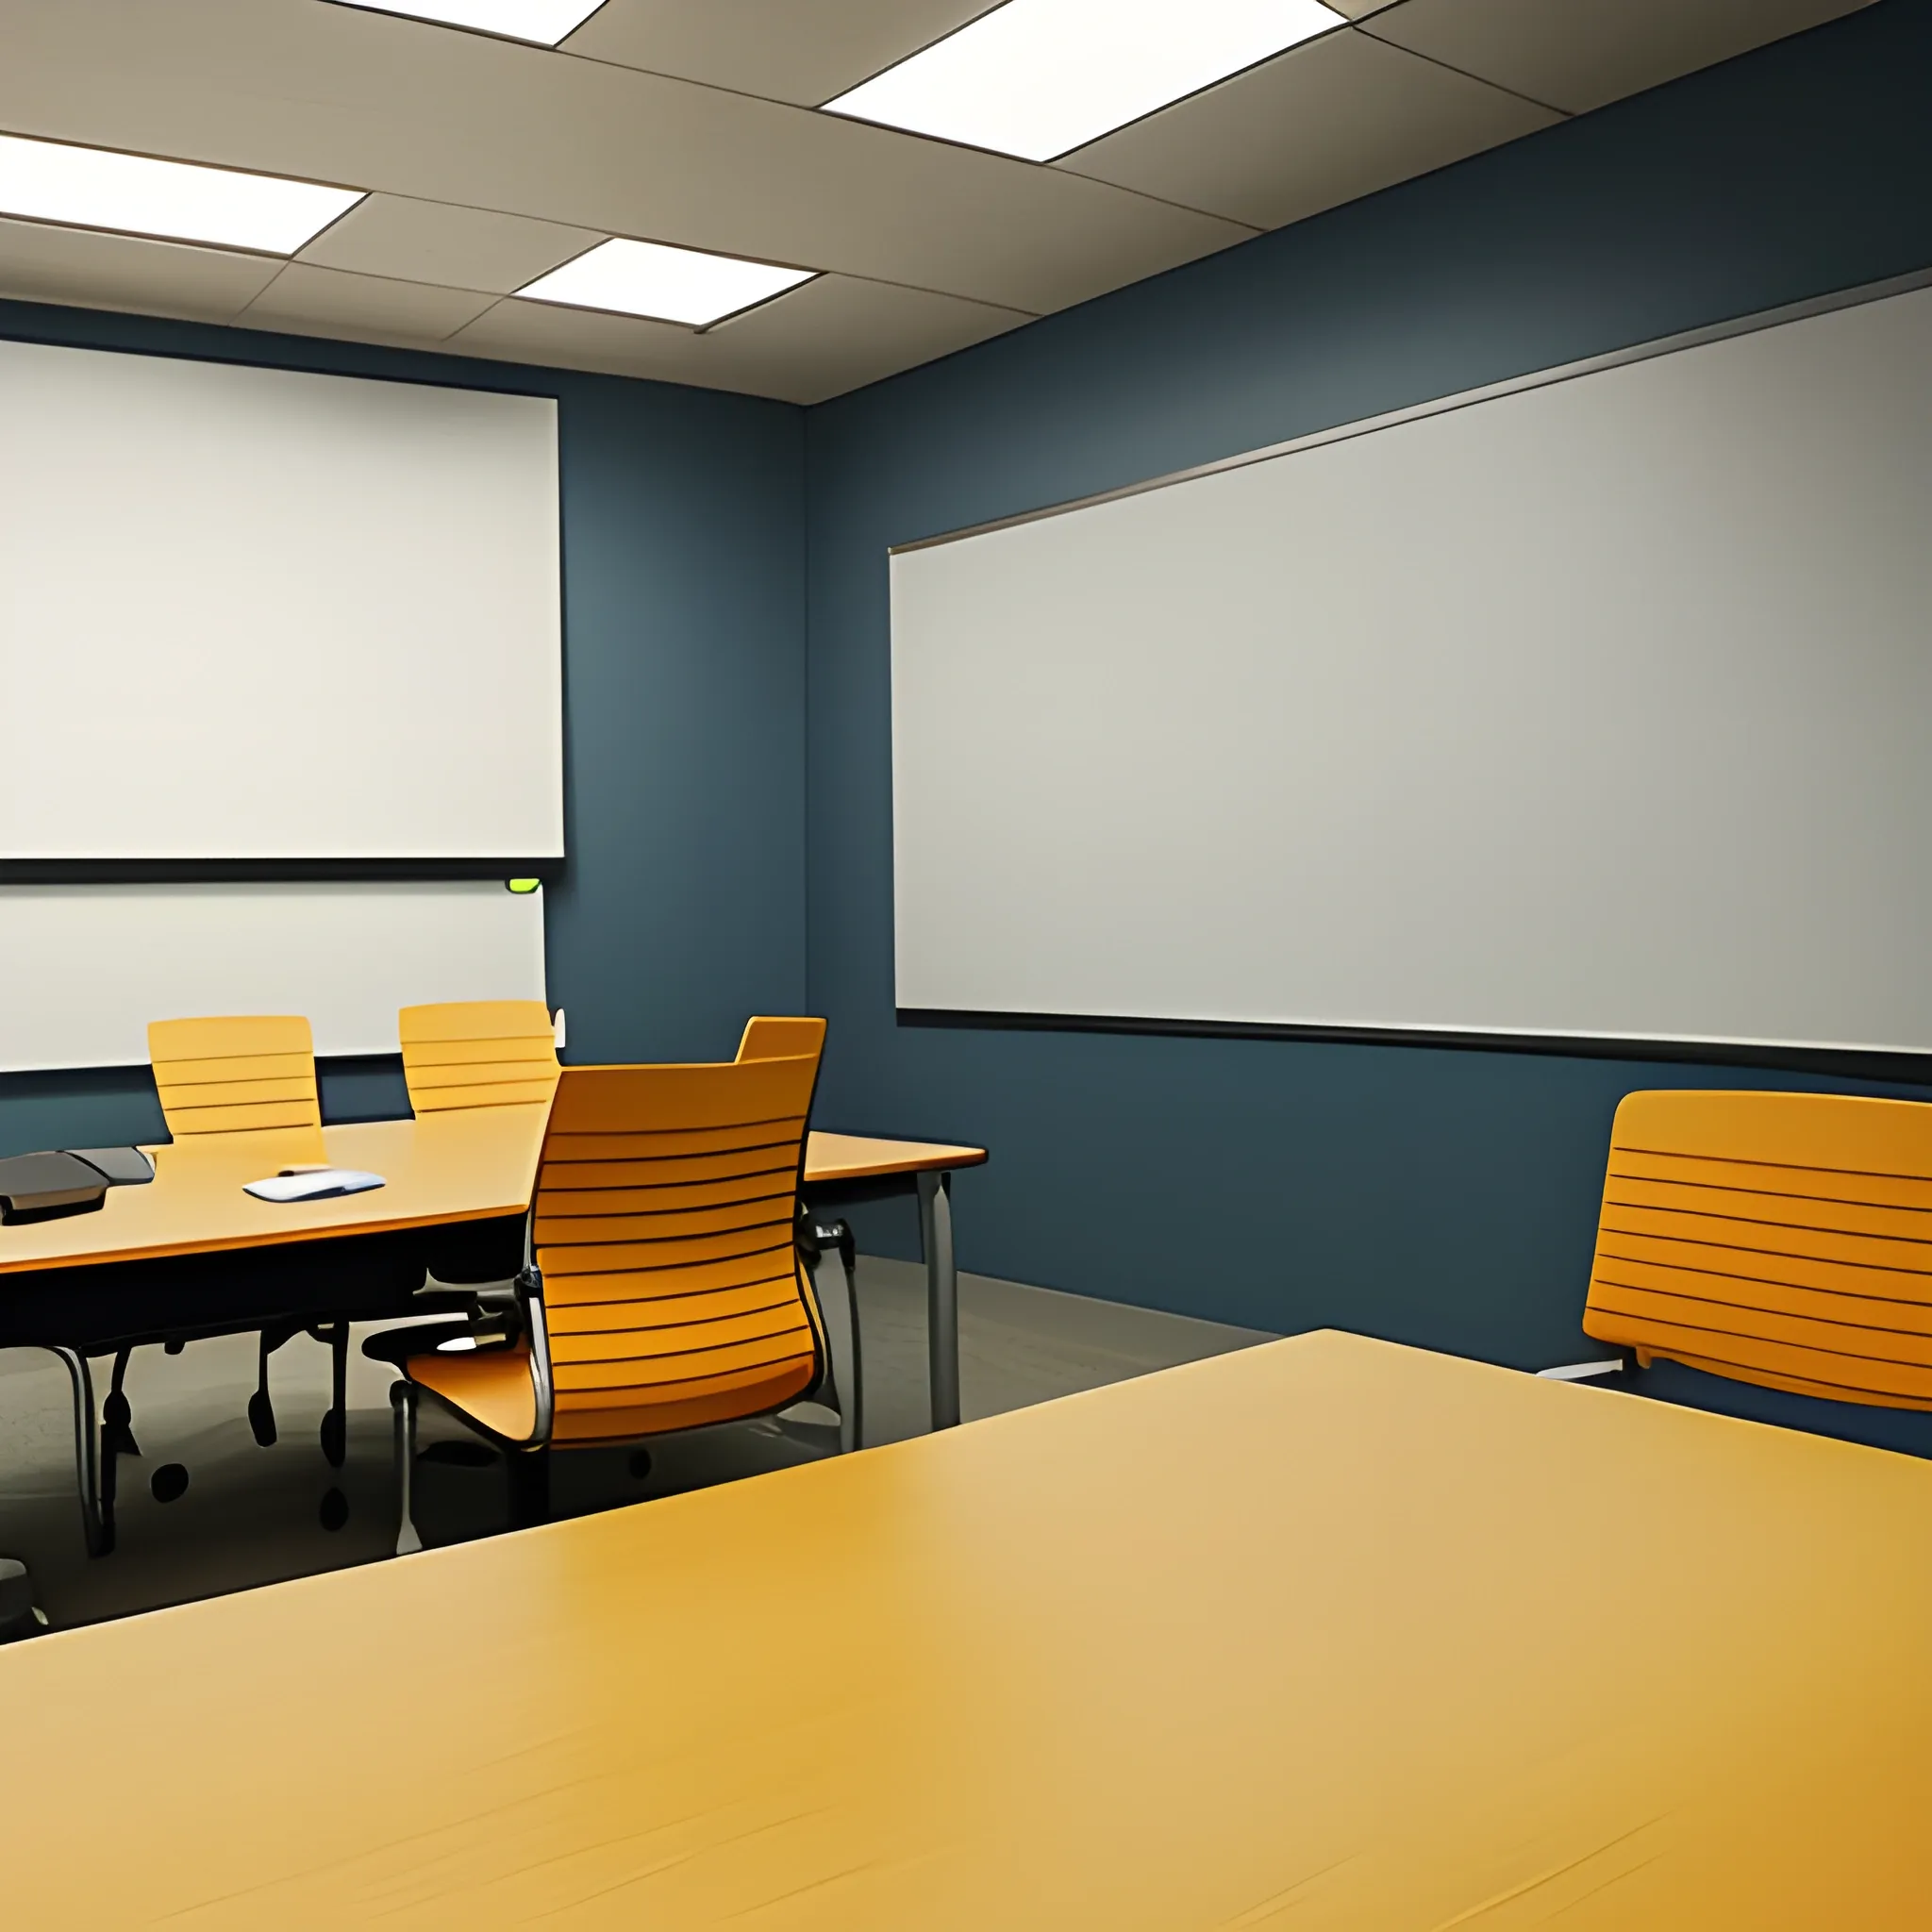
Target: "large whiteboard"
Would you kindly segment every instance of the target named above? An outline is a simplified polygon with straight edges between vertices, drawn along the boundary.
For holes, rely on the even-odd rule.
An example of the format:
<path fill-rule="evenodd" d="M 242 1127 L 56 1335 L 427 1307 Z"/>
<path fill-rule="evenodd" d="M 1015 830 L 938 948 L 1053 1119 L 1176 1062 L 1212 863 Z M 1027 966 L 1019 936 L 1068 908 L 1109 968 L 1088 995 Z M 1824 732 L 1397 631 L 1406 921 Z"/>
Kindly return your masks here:
<path fill-rule="evenodd" d="M 1932 291 L 1893 294 L 1438 409 L 1165 486 L 896 555 L 891 565 L 897 998 L 901 1008 L 1309 1025 L 1932 1050 Z"/>
<path fill-rule="evenodd" d="M 145 1064 L 150 1020 L 236 1013 L 296 1013 L 309 1017 L 319 1056 L 397 1054 L 397 1010 L 405 1005 L 438 1001 L 545 997 L 542 894 L 510 894 L 501 882 L 436 882 L 34 886 L 0 887 L 0 1071 Z"/>
<path fill-rule="evenodd" d="M 7 341 L 0 356 L 0 859 L 541 858 L 562 855 L 560 593 L 556 404 L 550 399 Z"/>

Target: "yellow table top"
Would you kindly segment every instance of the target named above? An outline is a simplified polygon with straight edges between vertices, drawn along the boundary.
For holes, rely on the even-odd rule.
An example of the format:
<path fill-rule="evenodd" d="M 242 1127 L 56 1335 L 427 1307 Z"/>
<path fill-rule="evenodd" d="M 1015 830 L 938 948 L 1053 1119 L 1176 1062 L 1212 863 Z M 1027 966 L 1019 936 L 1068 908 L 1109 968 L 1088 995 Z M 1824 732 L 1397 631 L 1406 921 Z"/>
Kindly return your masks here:
<path fill-rule="evenodd" d="M 520 1213 L 526 1208 L 548 1107 L 539 1104 L 433 1113 L 426 1117 L 257 1134 L 205 1137 L 151 1148 L 158 1173 L 150 1184 L 110 1189 L 99 1211 L 0 1229 L 0 1275 L 12 1272 L 264 1245 L 342 1233 L 372 1233 Z M 807 1183 L 960 1167 L 986 1159 L 983 1150 L 814 1132 L 808 1138 Z M 243 1183 L 297 1164 L 323 1162 L 381 1174 L 385 1188 L 332 1200 L 279 1204 L 261 1202 L 242 1191 Z"/>
<path fill-rule="evenodd" d="M 814 1131 L 808 1136 L 805 1179 L 808 1186 L 863 1179 L 958 1170 L 985 1163 L 989 1156 L 983 1148 Z"/>
<path fill-rule="evenodd" d="M 1932 1469 L 1916 1460 L 1329 1333 L 1263 1346 L 832 1463 L 0 1649 L 0 1795 L 8 1914 L 20 1925 L 786 1927 L 917 1928 L 1517 1928 L 1923 1927 L 1932 1874 Z"/>

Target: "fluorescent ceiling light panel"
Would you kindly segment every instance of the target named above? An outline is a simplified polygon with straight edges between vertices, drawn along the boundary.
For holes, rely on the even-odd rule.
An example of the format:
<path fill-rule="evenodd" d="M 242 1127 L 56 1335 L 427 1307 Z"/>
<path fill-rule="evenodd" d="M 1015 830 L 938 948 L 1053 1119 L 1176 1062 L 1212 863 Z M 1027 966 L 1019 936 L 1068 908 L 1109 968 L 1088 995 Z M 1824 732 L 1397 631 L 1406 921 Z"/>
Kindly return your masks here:
<path fill-rule="evenodd" d="M 814 277 L 817 272 L 781 267 L 657 243 L 615 238 L 603 242 L 516 291 L 526 298 L 704 327 Z"/>
<path fill-rule="evenodd" d="M 1053 158 L 1345 22 L 1319 0 L 1008 0 L 1006 4 L 825 105 L 830 111 L 1038 161 Z"/>
<path fill-rule="evenodd" d="M 604 0 L 416 0 L 416 4 L 384 4 L 384 0 L 341 0 L 344 5 L 466 28 L 553 47 L 579 25 L 602 6 Z"/>
<path fill-rule="evenodd" d="M 37 140 L 0 135 L 0 213 L 67 225 L 130 233 L 282 255 L 292 254 L 363 197 L 363 192 Z"/>

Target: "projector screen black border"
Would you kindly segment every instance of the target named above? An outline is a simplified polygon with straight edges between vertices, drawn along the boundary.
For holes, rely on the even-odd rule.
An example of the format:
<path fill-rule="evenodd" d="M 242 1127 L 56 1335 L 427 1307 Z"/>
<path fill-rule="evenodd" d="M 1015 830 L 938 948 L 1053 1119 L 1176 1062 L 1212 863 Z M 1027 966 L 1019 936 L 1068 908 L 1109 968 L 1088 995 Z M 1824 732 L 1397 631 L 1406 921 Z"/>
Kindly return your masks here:
<path fill-rule="evenodd" d="M 532 877 L 550 884 L 562 876 L 566 861 L 562 857 L 536 858 L 521 856 L 478 858 L 353 858 L 152 859 L 0 858 L 0 885 L 186 884 L 197 883 L 425 880 L 507 880 Z"/>

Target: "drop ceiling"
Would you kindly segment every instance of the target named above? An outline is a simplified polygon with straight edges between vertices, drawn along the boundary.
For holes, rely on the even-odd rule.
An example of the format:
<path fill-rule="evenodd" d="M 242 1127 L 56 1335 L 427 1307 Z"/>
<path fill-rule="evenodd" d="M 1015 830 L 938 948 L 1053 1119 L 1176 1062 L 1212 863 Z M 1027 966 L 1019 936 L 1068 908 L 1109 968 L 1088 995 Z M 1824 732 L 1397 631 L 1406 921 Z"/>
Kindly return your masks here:
<path fill-rule="evenodd" d="M 315 0 L 0 0 L 0 131 L 358 187 L 369 195 L 291 260 L 0 219 L 0 295 L 662 379 L 814 403 L 1869 4 L 1850 0 L 1331 0 L 1347 21 L 1324 35 L 1043 166 L 829 115 L 816 107 L 988 9 L 984 0 L 609 0 L 554 50 Z M 613 235 L 818 270 L 815 279 L 707 331 L 516 298 L 512 291 Z"/>

